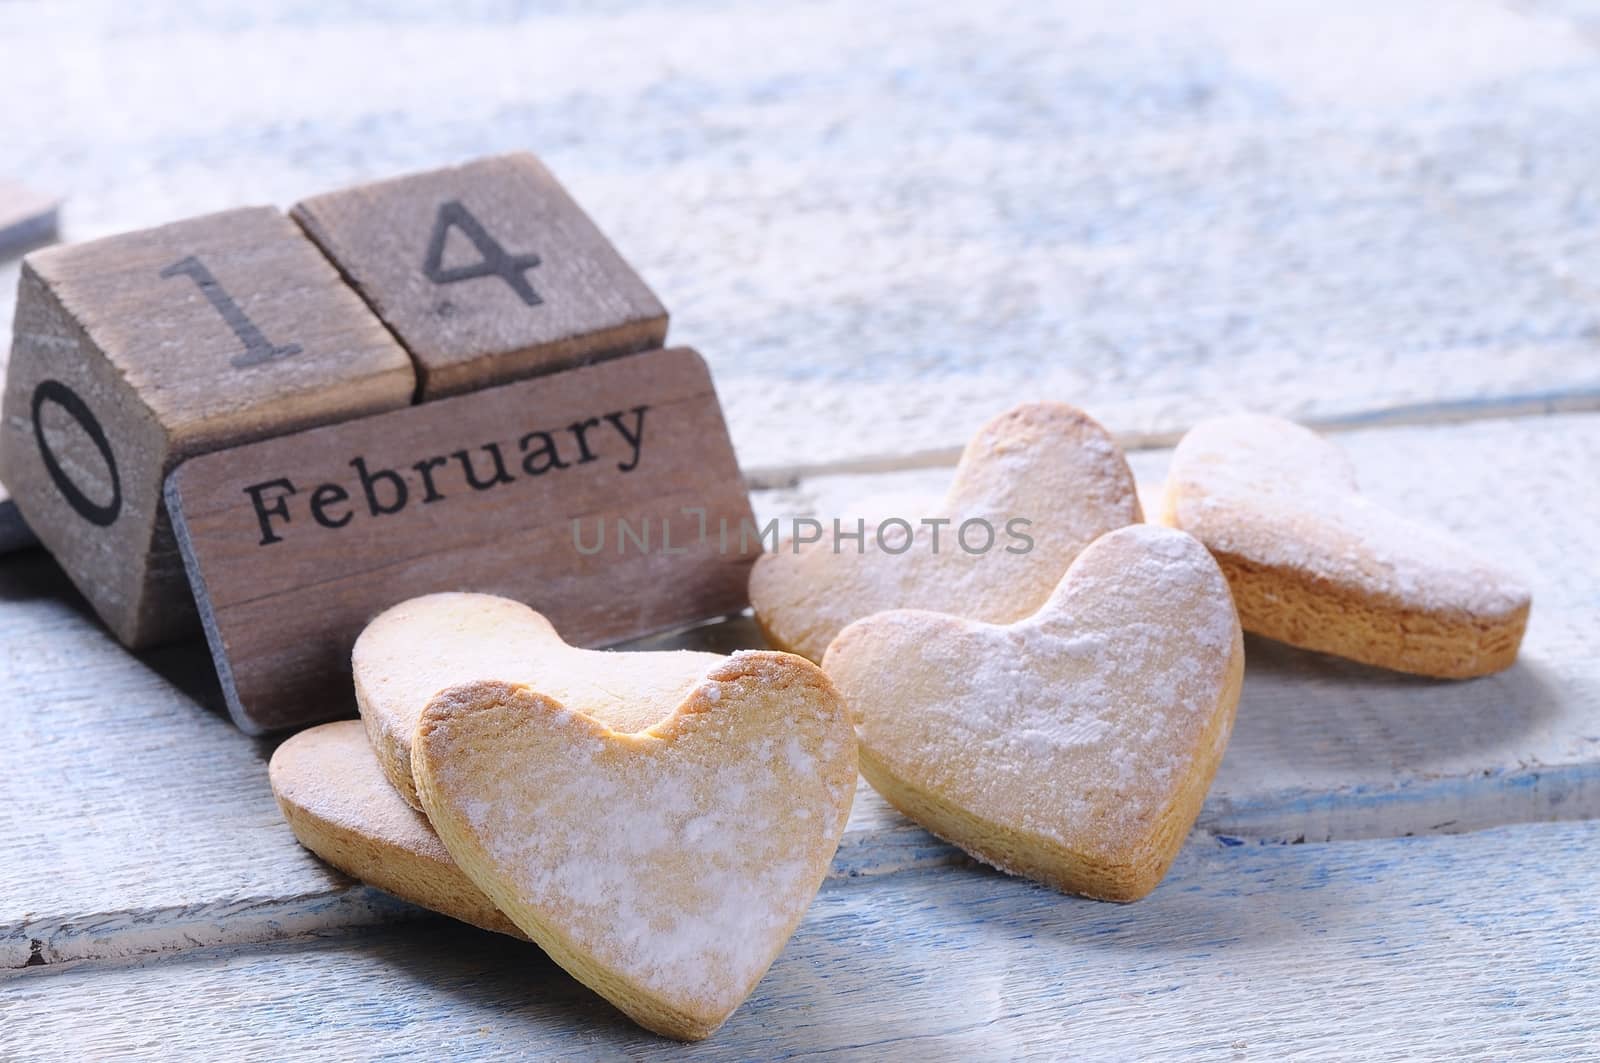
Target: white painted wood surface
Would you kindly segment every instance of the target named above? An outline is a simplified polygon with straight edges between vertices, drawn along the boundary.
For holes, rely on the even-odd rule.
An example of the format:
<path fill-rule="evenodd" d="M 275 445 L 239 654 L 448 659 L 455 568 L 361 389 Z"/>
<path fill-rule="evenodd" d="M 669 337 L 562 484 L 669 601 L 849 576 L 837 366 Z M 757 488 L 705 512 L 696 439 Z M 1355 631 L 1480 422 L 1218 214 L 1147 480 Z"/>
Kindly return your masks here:
<path fill-rule="evenodd" d="M 240 949 L 198 949 L 169 960 L 14 972 L 0 979 L 3 1006 L 26 1021 L 0 1024 L 0 1056 L 102 1057 L 131 1053 L 167 1058 L 531 1058 L 748 1060 L 797 1058 L 923 1060 L 1095 1058 L 1108 1060 L 1445 1059 L 1541 1060 L 1590 1058 L 1600 1038 L 1600 910 L 1600 823 L 1508 827 L 1465 836 L 1296 846 L 1230 847 L 1203 837 L 1191 842 L 1162 888 L 1129 907 L 1076 899 L 975 866 L 826 884 L 796 934 L 749 1001 L 712 1040 L 687 1048 L 645 1034 L 561 972 L 530 945 L 447 922 Z"/>
<path fill-rule="evenodd" d="M 528 948 L 432 919 L 328 870 L 296 846 L 269 797 L 264 744 L 238 735 L 223 719 L 202 645 L 131 657 L 105 635 L 42 551 L 0 557 L 0 1012 L 0 1057 L 373 1055 L 940 1058 L 1083 1054 L 1106 1058 L 1585 1057 L 1598 1042 L 1595 823 L 1544 823 L 1438 836 L 1497 824 L 1600 816 L 1600 764 L 1599 420 L 1600 396 L 1599 12 L 1575 0 L 1221 4 L 960 6 L 832 0 L 741 8 L 715 0 L 533 5 L 324 2 L 259 5 L 26 1 L 0 5 L 0 49 L 12 99 L 50 102 L 0 113 L 3 168 L 65 195 L 64 237 L 79 239 L 516 148 L 542 155 L 672 309 L 674 338 L 707 353 L 764 514 L 834 513 L 859 496 L 880 516 L 942 490 L 959 445 L 977 424 L 1017 400 L 1045 395 L 1085 405 L 1130 443 L 1166 443 L 1201 415 L 1250 407 L 1338 425 L 1372 494 L 1427 513 L 1525 568 L 1537 595 L 1522 663 L 1503 676 L 1457 685 L 1402 679 L 1254 640 L 1237 733 L 1200 825 L 1166 884 L 1126 909 L 1074 900 L 982 871 L 863 792 L 828 884 L 772 976 L 719 1037 L 690 1051 L 644 1036 Z M 742 619 L 675 639 L 724 650 L 756 641 Z M 10 320 L 17 264 L 0 262 L 0 324 Z M 1133 456 L 1147 488 L 1163 475 L 1164 451 Z"/>
<path fill-rule="evenodd" d="M 673 313 L 673 339 L 704 351 L 716 373 L 744 466 L 764 474 L 949 451 L 1019 394 L 1054 394 L 1093 408 L 1118 432 L 1162 439 L 1214 410 L 1246 408 L 1333 419 L 1600 402 L 1600 216 L 1592 177 L 1599 166 L 1600 44 L 1580 5 L 1299 0 L 1082 5 L 1003 0 L 978 7 L 905 0 L 744 5 L 705 0 L 514 5 L 478 0 L 448 14 L 421 1 L 254 4 L 38 0 L 0 5 L 8 91 L 29 102 L 0 118 L 6 170 L 66 196 L 65 238 L 79 239 L 248 203 L 288 203 L 326 188 L 520 147 L 542 155 Z"/>
<path fill-rule="evenodd" d="M 1525 571 L 1535 588 L 1535 608 L 1521 662 L 1502 676 L 1462 683 L 1431 682 L 1386 674 L 1252 638 L 1236 733 L 1200 820 L 1202 828 L 1225 836 L 1273 841 L 1323 840 L 1459 831 L 1511 822 L 1600 816 L 1600 601 L 1573 562 L 1600 554 L 1600 498 L 1586 489 L 1586 472 L 1600 467 L 1600 415 L 1565 415 L 1420 428 L 1385 428 L 1341 435 L 1371 493 L 1389 504 L 1415 506 Z M 95 623 L 44 554 L 32 552 L 0 561 L 0 673 L 39 710 L 17 714 L 14 741 L 0 745 L 0 836 L 17 839 L 29 859 L 0 865 L 0 967 L 179 950 L 203 943 L 261 940 L 310 930 L 410 917 L 414 912 L 330 872 L 298 848 L 272 803 L 264 772 L 270 744 L 244 738 L 213 709 L 219 699 L 203 646 L 194 644 L 136 657 L 123 652 Z M 925 496 L 942 491 L 949 469 L 823 480 L 757 496 L 759 518 L 813 514 L 919 515 Z M 841 878 L 958 862 L 959 853 L 907 822 L 864 785 L 834 867 Z M 642 642 L 643 647 L 687 646 L 723 651 L 762 644 L 752 622 L 744 618 Z M 1147 482 L 1160 478 L 1165 451 L 1132 457 Z"/>

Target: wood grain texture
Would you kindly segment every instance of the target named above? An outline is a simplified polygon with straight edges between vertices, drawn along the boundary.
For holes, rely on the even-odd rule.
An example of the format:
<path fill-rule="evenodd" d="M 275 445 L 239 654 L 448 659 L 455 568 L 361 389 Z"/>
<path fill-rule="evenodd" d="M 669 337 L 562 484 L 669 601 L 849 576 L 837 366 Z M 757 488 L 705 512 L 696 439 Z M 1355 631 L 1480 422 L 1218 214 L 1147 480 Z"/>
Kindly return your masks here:
<path fill-rule="evenodd" d="M 1600 1036 L 1600 944 L 1594 903 L 1600 892 L 1600 823 L 1509 827 L 1469 836 L 1301 846 L 1232 846 L 1200 838 L 1183 853 L 1168 882 L 1144 902 L 1127 907 L 1080 900 L 980 869 L 963 867 L 827 885 L 756 992 L 713 1039 L 691 1049 L 643 1034 L 526 944 L 454 924 L 436 923 L 245 949 L 202 949 L 165 961 L 14 972 L 3 981 L 9 1017 L 0 1040 L 7 1058 L 154 1052 L 170 1055 L 499 1058 L 510 1055 L 645 1059 L 1059 1059 L 1063 1054 L 1101 1059 L 1468 1058 L 1531 1060 L 1584 1057 Z"/>
<path fill-rule="evenodd" d="M 178 461 L 198 453 L 409 403 L 415 378 L 405 353 L 290 220 L 272 208 L 245 208 L 98 240 L 35 251 L 24 263 L 0 429 L 0 473 L 23 516 L 122 642 L 136 648 L 192 631 L 195 613 L 160 493 L 165 476 Z"/>
<path fill-rule="evenodd" d="M 382 610 L 407 598 L 440 591 L 469 590 L 502 595 L 534 606 L 574 645 L 606 644 L 744 608 L 748 569 L 759 551 L 746 495 L 706 365 L 693 350 L 651 351 L 204 456 L 181 465 L 169 482 L 168 500 L 230 709 L 240 726 L 253 733 L 334 718 L 346 711 L 351 691 L 350 650 L 363 626 Z"/>
<path fill-rule="evenodd" d="M 1497 824 L 1600 816 L 1600 736 L 1593 586 L 1565 575 L 1600 523 L 1580 472 L 1595 465 L 1600 417 L 1570 415 L 1422 429 L 1381 429 L 1344 436 L 1366 492 L 1390 505 L 1418 505 L 1470 543 L 1520 552 L 1533 583 L 1536 601 L 1521 663 L 1500 677 L 1445 684 L 1394 676 L 1256 639 L 1246 640 L 1246 681 L 1233 737 L 1199 821 L 1202 829 L 1227 837 L 1291 842 L 1464 831 Z M 203 646 L 190 644 L 140 658 L 121 652 L 93 622 L 48 557 L 24 553 L 0 561 L 0 669 L 17 692 L 0 710 L 16 720 L 17 741 L 0 746 L 0 830 L 37 856 L 0 868 L 0 955 L 24 963 L 35 939 L 46 962 L 184 949 L 198 924 L 237 941 L 263 935 L 292 912 L 323 928 L 415 913 L 335 875 L 297 847 L 272 802 L 259 745 L 217 719 L 223 701 Z M 833 866 L 835 878 L 870 877 L 961 862 L 960 853 L 904 819 L 863 784 Z M 754 496 L 758 522 L 795 512 L 917 513 L 918 485 L 936 503 L 950 478 L 943 469 L 897 475 L 827 479 Z M 634 648 L 730 651 L 762 644 L 754 622 L 744 617 L 637 640 Z M 1159 481 L 1165 453 L 1131 454 L 1136 474 Z M 36 702 L 52 710 L 15 715 Z"/>
<path fill-rule="evenodd" d="M 406 918 L 417 910 L 373 890 L 359 888 L 300 848 L 283 822 L 268 787 L 264 747 L 241 735 L 228 721 L 196 701 L 218 701 L 208 659 L 200 646 L 178 646 L 135 657 L 106 634 L 63 574 L 42 552 L 27 552 L 0 561 L 0 670 L 8 690 L 0 708 L 10 740 L 0 747 L 0 834 L 14 858 L 0 866 L 0 968 L 171 950 L 189 943 L 234 942 L 301 933 L 334 924 Z"/>
<path fill-rule="evenodd" d="M 1461 0 L 1443 20 L 1429 6 L 1372 0 L 1060 6 L 1005 0 L 984 7 L 810 0 L 775 11 L 710 1 L 615 0 L 599 6 L 477 4 L 446 19 L 418 0 L 390 4 L 378 28 L 369 6 L 351 1 L 231 8 L 86 0 L 67 18 L 38 3 L 4 4 L 0 21 L 14 93 L 51 102 L 48 122 L 24 108 L 0 118 L 10 170 L 69 198 L 74 239 L 251 202 L 293 203 L 308 193 L 511 150 L 536 151 L 673 312 L 675 340 L 708 353 L 746 469 L 787 472 L 956 449 L 984 420 L 1022 398 L 1049 394 L 1092 410 L 1115 432 L 1168 442 L 1200 416 L 1243 408 L 1322 420 L 1384 415 L 1414 419 L 1600 402 L 1600 238 L 1593 180 L 1600 158 L 1592 117 L 1600 103 L 1600 47 L 1579 6 Z"/>
<path fill-rule="evenodd" d="M 532 155 L 519 152 L 367 184 L 302 200 L 291 213 L 402 342 L 416 362 L 420 397 L 426 400 L 662 345 L 666 335 L 668 312 L 551 173 Z"/>
<path fill-rule="evenodd" d="M 793 500 L 812 494 L 799 475 L 950 463 L 976 424 L 1021 398 L 1050 394 L 1090 408 L 1124 439 L 1169 442 L 1200 415 L 1247 408 L 1357 427 L 1591 408 L 1600 402 L 1600 216 L 1594 197 L 1597 21 L 1584 2 L 1465 0 L 1448 11 L 1378 0 L 1051 6 L 1008 0 L 978 8 L 826 0 L 739 9 L 717 1 L 461 6 L 353 3 L 225 5 L 94 1 L 0 4 L 11 95 L 50 104 L 0 113 L 9 168 L 69 198 L 74 240 L 511 150 L 536 149 L 677 315 L 677 340 L 708 350 L 745 470 Z M 1205 853 L 1307 863 L 1294 875 L 1238 861 L 1200 890 L 1185 887 L 1193 845 L 1166 886 L 1130 910 L 1090 906 L 1098 924 L 1018 919 L 984 876 L 975 893 L 897 894 L 953 851 L 891 817 L 897 829 L 841 850 L 835 868 L 873 868 L 889 836 L 921 871 L 827 888 L 818 907 L 851 901 L 854 920 L 824 949 L 803 932 L 751 1011 L 699 1054 L 933 1058 L 1069 1050 L 1114 1057 L 1584 1056 L 1593 1046 L 1592 837 L 1571 826 L 1494 831 L 1487 858 L 1450 858 L 1475 837 Z M 135 659 L 116 650 L 42 552 L 0 560 L 1 714 L 17 738 L 0 750 L 0 818 L 20 857 L 0 868 L 0 940 L 51 961 L 270 935 L 310 910 L 325 928 L 361 918 L 348 885 L 291 845 L 238 734 L 194 704 L 216 696 L 203 649 L 190 644 Z M 1503 682 L 1440 686 L 1400 682 L 1255 640 L 1235 744 L 1211 799 L 1241 835 L 1338 837 L 1594 812 L 1582 724 L 1595 699 L 1593 617 L 1580 575 L 1539 581 L 1524 661 Z M 395 1056 L 437 1037 L 437 1055 L 599 1054 L 632 1031 L 569 981 L 530 981 L 524 951 L 442 923 L 247 951 L 194 952 L 143 966 L 27 969 L 5 988 L 4 1056 L 61 1056 L 118 1048 L 214 1057 L 219 1047 Z M 1496 473 L 1443 502 L 1445 523 L 1472 539 L 1491 510 L 1512 532 L 1584 513 L 1594 452 L 1552 430 L 1539 465 L 1442 439 L 1418 475 L 1392 454 L 1363 458 L 1364 488 L 1438 500 L 1419 479 Z M 1539 563 L 1570 574 L 1593 520 Z M 737 623 L 692 633 L 721 649 L 754 643 Z M 0 263 L 0 325 L 10 318 L 16 266 Z M 863 480 L 884 494 L 916 474 Z M 1159 480 L 1161 454 L 1134 463 Z M 635 1056 L 677 1051 L 638 1041 Z"/>

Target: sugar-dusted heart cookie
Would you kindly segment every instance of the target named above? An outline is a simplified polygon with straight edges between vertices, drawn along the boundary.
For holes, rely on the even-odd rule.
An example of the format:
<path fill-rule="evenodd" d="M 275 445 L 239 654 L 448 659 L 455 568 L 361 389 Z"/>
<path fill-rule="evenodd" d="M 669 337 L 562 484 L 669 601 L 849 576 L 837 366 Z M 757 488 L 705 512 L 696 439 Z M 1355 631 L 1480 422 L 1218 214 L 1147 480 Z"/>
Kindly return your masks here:
<path fill-rule="evenodd" d="M 421 808 L 411 776 L 411 741 L 424 706 L 439 691 L 458 684 L 488 679 L 531 685 L 541 693 L 574 710 L 596 716 L 618 731 L 641 731 L 672 710 L 722 655 L 689 651 L 622 653 L 584 650 L 567 645 L 544 616 L 515 600 L 485 594 L 443 593 L 413 598 L 390 608 L 371 621 L 354 644 L 352 659 L 357 704 L 383 772 L 410 805 Z"/>
<path fill-rule="evenodd" d="M 1444 678 L 1477 677 L 1509 667 L 1517 655 L 1531 605 L 1530 591 L 1492 559 L 1481 556 L 1444 531 L 1387 510 L 1359 494 L 1353 467 L 1337 446 L 1298 424 L 1274 417 L 1244 415 L 1201 422 L 1178 443 L 1168 478 L 1161 520 L 1196 536 L 1211 550 L 1229 581 L 1244 629 L 1292 644 L 1399 671 Z"/>
<path fill-rule="evenodd" d="M 770 644 L 819 661 L 834 636 L 853 620 L 890 608 L 920 608 L 994 622 L 1008 622 L 1031 614 L 1046 600 L 1075 556 L 1100 534 L 1142 520 L 1134 480 L 1121 451 L 1102 426 L 1081 411 L 1063 403 L 1039 402 L 1019 406 L 987 423 L 967 445 L 940 515 L 907 514 L 882 521 L 883 541 L 869 527 L 862 541 L 834 536 L 831 525 L 821 540 L 798 548 L 788 540 L 754 564 L 748 589 L 758 623 Z M 847 537 L 860 530 L 852 524 L 841 529 Z"/>
<path fill-rule="evenodd" d="M 1106 534 L 1082 552 L 1038 613 L 1005 626 L 923 611 L 890 611 L 855 622 L 833 642 L 823 663 L 856 717 L 862 774 L 897 809 L 988 864 L 1072 892 L 1110 900 L 1134 900 L 1150 892 L 1166 872 L 1196 818 L 1230 734 L 1243 674 L 1242 638 L 1226 583 L 1214 560 L 1194 538 L 1166 528 L 1138 524 Z"/>
<path fill-rule="evenodd" d="M 817 666 L 788 654 L 746 651 L 719 660 L 667 717 L 641 733 L 620 733 L 525 686 L 486 682 L 452 688 L 430 702 L 421 718 L 413 750 L 413 773 L 427 814 L 455 861 L 510 919 L 571 973 L 648 1029 L 685 1040 L 708 1037 L 747 997 L 789 938 L 825 876 L 850 810 L 856 777 L 855 745 L 847 711 L 832 684 Z"/>
<path fill-rule="evenodd" d="M 332 723 L 302 731 L 281 744 L 270 759 L 269 778 L 280 809 L 301 844 L 339 870 L 408 901 L 488 930 L 525 937 L 456 866 L 424 815 L 406 804 L 382 773 L 360 722 L 352 720 Z"/>

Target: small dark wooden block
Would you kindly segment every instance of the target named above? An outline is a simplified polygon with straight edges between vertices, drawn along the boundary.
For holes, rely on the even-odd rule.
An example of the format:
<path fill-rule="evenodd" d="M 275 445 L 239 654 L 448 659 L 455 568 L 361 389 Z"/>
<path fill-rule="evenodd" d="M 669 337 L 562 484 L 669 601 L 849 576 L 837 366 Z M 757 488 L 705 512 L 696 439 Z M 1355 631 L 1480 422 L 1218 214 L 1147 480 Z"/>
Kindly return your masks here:
<path fill-rule="evenodd" d="M 191 459 L 172 473 L 165 491 L 231 711 L 241 728 L 255 733 L 337 717 L 353 711 L 349 653 L 362 627 L 383 608 L 415 595 L 450 590 L 491 592 L 519 599 L 546 614 L 570 642 L 601 645 L 743 608 L 749 566 L 760 549 L 746 492 L 708 371 L 695 351 L 673 348 L 648 352 Z"/>
<path fill-rule="evenodd" d="M 661 346 L 667 331 L 667 311 L 552 175 L 530 154 L 513 154 L 360 186 L 306 199 L 292 210 L 294 216 L 405 345 L 415 359 L 423 400 L 461 393 L 570 366 Z"/>
<path fill-rule="evenodd" d="M 32 254 L 23 261 L 0 433 L 0 476 L 31 528 L 122 642 L 138 648 L 195 630 L 192 597 L 162 502 L 163 479 L 177 462 L 191 455 L 410 403 L 416 385 L 411 362 L 399 345 L 298 228 L 275 208 L 245 208 Z"/>
<path fill-rule="evenodd" d="M 59 200 L 14 181 L 0 179 L 0 257 L 10 257 L 54 241 L 57 236 L 59 217 Z"/>
<path fill-rule="evenodd" d="M 38 541 L 25 522 L 6 488 L 0 484 L 0 555 L 36 545 Z"/>

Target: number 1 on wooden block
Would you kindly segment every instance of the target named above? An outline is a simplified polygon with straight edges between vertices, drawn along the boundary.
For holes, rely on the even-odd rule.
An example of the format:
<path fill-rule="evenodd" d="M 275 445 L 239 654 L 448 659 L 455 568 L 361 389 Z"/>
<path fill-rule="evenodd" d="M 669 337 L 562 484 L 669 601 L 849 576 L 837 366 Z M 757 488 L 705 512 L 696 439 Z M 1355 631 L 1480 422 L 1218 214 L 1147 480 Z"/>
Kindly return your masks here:
<path fill-rule="evenodd" d="M 268 361 L 301 353 L 302 349 L 297 343 L 279 346 L 272 344 L 199 259 L 192 254 L 161 270 L 160 276 L 164 279 L 188 275 L 246 348 L 245 352 L 231 359 L 231 364 L 239 368 L 247 368 Z"/>
<path fill-rule="evenodd" d="M 198 453 L 410 404 L 417 382 L 410 358 L 298 227 L 274 208 L 244 208 L 81 244 L 43 249 L 25 260 L 18 287 L 16 342 L 7 368 L 0 429 L 0 476 L 28 524 L 123 644 L 147 646 L 193 633 L 198 620 L 161 497 L 163 479 L 177 463 Z"/>

